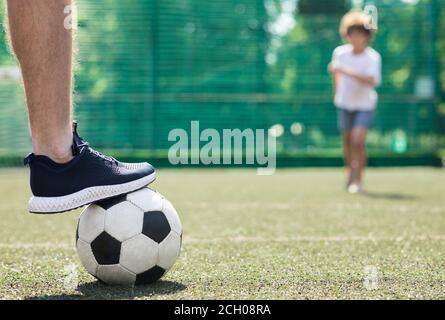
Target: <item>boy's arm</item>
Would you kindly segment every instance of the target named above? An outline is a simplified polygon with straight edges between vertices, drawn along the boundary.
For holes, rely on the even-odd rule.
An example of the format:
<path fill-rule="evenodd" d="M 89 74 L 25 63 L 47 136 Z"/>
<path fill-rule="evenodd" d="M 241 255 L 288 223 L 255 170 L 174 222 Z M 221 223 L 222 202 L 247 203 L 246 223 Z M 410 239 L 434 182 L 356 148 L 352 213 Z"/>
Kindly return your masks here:
<path fill-rule="evenodd" d="M 372 86 L 374 86 L 373 87 L 378 85 L 378 83 L 374 76 L 372 76 L 357 74 L 349 70 L 345 69 L 338 69 L 339 71 L 340 72 L 346 75 L 351 77 L 356 80 L 365 85 Z"/>
<path fill-rule="evenodd" d="M 339 79 L 341 75 L 339 72 L 333 72 L 332 75 L 332 81 L 333 95 L 335 95 L 335 93 L 336 93 L 339 81 Z"/>
<path fill-rule="evenodd" d="M 332 84 L 333 94 L 335 97 L 335 94 L 337 90 L 341 75 L 338 71 L 339 59 L 337 53 L 337 48 L 333 53 L 331 62 L 329 63 L 328 67 L 328 71 L 332 76 Z"/>
<path fill-rule="evenodd" d="M 367 70 L 363 74 L 359 74 L 352 71 L 346 68 L 341 68 L 337 71 L 349 76 L 364 85 L 375 87 L 379 86 L 381 82 L 381 59 L 379 55 L 378 57 L 368 64 Z"/>

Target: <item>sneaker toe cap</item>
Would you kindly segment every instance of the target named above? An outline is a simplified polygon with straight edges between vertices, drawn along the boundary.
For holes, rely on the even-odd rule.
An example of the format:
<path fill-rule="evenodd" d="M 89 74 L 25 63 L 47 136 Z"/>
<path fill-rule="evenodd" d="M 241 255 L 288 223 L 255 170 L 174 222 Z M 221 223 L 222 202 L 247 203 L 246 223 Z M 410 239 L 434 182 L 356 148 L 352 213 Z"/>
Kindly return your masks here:
<path fill-rule="evenodd" d="M 137 174 L 141 176 L 145 176 L 153 174 L 155 172 L 155 168 L 150 164 L 146 162 L 142 162 L 144 163 L 122 163 L 122 164 L 127 170 L 137 172 Z"/>

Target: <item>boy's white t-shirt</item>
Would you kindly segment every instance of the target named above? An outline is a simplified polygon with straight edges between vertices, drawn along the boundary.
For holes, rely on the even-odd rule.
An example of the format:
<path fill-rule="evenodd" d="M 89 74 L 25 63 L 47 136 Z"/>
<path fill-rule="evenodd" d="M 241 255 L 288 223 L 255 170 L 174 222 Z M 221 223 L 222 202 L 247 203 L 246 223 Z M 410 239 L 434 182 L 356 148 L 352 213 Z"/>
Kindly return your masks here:
<path fill-rule="evenodd" d="M 339 108 L 351 111 L 369 111 L 374 110 L 377 104 L 378 96 L 376 91 L 373 87 L 363 84 L 349 76 L 341 74 L 336 90 L 335 95 L 334 104 Z M 372 76 L 377 86 L 381 84 L 381 57 L 379 53 L 370 47 L 366 48 L 364 52 L 360 54 L 354 54 L 352 45 L 348 44 L 338 47 L 333 51 L 332 64 L 337 67 L 348 69 L 357 74 L 365 76 Z"/>

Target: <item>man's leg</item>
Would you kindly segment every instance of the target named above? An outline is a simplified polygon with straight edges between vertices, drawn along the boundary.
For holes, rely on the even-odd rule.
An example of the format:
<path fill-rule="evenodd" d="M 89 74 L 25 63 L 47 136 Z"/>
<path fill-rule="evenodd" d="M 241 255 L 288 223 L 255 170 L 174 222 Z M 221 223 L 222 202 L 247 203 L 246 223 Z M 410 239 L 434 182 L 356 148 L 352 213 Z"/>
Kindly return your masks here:
<path fill-rule="evenodd" d="M 71 18 L 65 13 L 74 0 L 8 0 L 7 5 L 11 43 L 21 67 L 25 87 L 32 137 L 33 152 L 24 159 L 30 168 L 30 183 L 32 194 L 28 207 L 31 213 L 55 213 L 67 211 L 101 200 L 135 191 L 153 182 L 156 176 L 155 170 L 149 163 L 127 164 L 97 152 L 78 136 L 76 126 L 72 126 L 72 91 L 73 31 L 66 22 Z M 75 157 L 75 161 L 68 161 Z"/>
<path fill-rule="evenodd" d="M 366 147 L 365 142 L 366 140 L 367 128 L 360 127 L 356 127 L 352 129 L 351 136 L 351 169 L 352 167 L 351 182 L 353 184 L 360 185 L 362 181 L 363 172 L 366 164 Z"/>
<path fill-rule="evenodd" d="M 72 158 L 71 147 L 73 139 L 72 126 L 72 88 L 73 30 L 65 28 L 64 23 L 66 16 L 63 9 L 72 4 L 70 0 L 46 0 L 42 1 L 30 0 L 7 0 L 7 9 L 11 43 L 21 67 L 26 94 L 32 138 L 33 152 L 37 155 L 45 155 L 60 163 L 67 162 Z"/>

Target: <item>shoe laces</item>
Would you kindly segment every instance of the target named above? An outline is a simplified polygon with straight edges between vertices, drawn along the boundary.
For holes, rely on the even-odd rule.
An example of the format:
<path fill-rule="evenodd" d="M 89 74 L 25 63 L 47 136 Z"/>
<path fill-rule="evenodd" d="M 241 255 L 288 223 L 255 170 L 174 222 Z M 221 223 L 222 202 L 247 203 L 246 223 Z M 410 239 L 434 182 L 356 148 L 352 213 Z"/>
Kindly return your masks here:
<path fill-rule="evenodd" d="M 90 152 L 99 158 L 104 159 L 104 160 L 116 165 L 118 164 L 118 161 L 114 158 L 110 156 L 105 155 L 90 147 L 89 148 Z"/>
<path fill-rule="evenodd" d="M 73 140 L 72 151 L 74 156 L 80 153 L 81 148 L 84 147 L 88 148 L 91 154 L 92 154 L 96 157 L 112 164 L 117 165 L 118 161 L 114 158 L 103 154 L 90 147 L 88 142 L 84 140 L 78 135 L 77 130 L 77 126 L 78 126 L 76 121 L 73 121 Z"/>
<path fill-rule="evenodd" d="M 88 142 L 84 140 L 76 134 L 78 133 L 76 131 L 75 133 L 76 137 L 75 141 L 76 141 L 73 145 L 73 154 L 78 154 L 83 147 L 87 147 L 91 154 L 92 154 L 97 158 L 98 158 L 116 165 L 118 164 L 118 161 L 114 158 L 110 156 L 105 155 L 90 147 Z"/>

